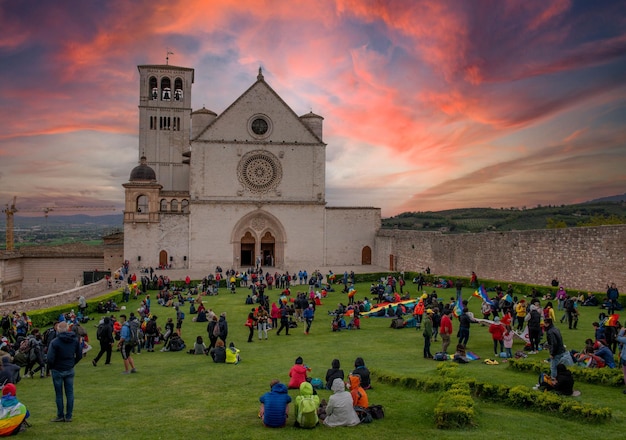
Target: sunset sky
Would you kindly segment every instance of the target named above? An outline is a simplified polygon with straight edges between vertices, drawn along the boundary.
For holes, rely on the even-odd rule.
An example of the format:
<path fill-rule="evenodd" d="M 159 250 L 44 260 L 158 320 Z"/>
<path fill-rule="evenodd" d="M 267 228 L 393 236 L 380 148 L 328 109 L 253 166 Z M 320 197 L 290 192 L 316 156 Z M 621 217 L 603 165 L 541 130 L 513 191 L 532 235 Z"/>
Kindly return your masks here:
<path fill-rule="evenodd" d="M 254 82 L 260 65 L 267 82 L 299 116 L 312 111 L 324 117 L 324 140 L 327 144 L 327 200 L 329 206 L 378 206 L 386 217 L 402 212 L 471 207 L 516 207 L 574 203 L 626 192 L 626 8 L 623 1 L 550 1 L 288 0 L 170 0 L 164 1 L 0 0 L 0 206 L 16 196 L 23 213 L 44 207 L 115 206 L 119 214 L 123 207 L 123 187 L 138 159 L 138 64 L 163 64 L 169 48 L 170 64 L 194 68 L 193 109 L 205 106 L 219 114 Z"/>

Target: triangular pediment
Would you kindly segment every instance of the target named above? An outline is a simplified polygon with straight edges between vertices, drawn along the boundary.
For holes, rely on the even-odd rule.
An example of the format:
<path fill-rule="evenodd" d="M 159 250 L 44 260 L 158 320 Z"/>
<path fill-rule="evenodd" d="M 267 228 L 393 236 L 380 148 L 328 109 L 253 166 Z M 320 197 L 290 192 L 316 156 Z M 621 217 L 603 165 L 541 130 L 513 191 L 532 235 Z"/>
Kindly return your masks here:
<path fill-rule="evenodd" d="M 198 134 L 194 141 L 207 142 L 260 142 L 277 144 L 281 143 L 292 144 L 319 144 L 323 142 L 300 119 L 297 115 L 283 100 L 264 80 L 260 74 L 260 78 L 222 113 Z M 267 132 L 255 133 L 252 122 L 261 118 L 268 123 Z"/>

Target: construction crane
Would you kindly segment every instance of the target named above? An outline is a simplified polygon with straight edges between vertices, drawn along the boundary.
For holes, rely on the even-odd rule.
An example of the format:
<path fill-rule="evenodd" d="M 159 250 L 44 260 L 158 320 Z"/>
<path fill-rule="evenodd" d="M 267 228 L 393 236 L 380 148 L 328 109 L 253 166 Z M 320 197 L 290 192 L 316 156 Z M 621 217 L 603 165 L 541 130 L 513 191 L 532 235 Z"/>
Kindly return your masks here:
<path fill-rule="evenodd" d="M 14 228 L 14 215 L 17 211 L 16 204 L 16 196 L 14 196 L 12 204 L 10 206 L 7 202 L 6 207 L 3 211 L 6 215 L 6 251 L 14 251 L 14 240 L 13 236 Z"/>
<path fill-rule="evenodd" d="M 46 230 L 47 228 L 47 219 L 50 212 L 55 211 L 114 211 L 116 206 L 47 206 L 40 208 L 32 208 L 20 209 L 19 212 L 43 212 L 46 222 Z M 10 251 L 14 250 L 14 215 L 18 210 L 16 207 L 16 196 L 14 196 L 11 206 L 7 202 L 6 207 L 3 211 L 6 215 L 6 250 Z"/>

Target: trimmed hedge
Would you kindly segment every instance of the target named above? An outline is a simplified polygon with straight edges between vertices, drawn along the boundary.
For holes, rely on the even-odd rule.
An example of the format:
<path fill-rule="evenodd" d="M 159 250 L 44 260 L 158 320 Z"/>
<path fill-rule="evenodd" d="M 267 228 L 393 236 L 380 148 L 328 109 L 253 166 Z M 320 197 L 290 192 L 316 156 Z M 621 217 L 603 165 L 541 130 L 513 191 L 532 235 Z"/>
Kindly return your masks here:
<path fill-rule="evenodd" d="M 612 369 L 607 367 L 603 368 L 587 368 L 576 366 L 569 368 L 575 380 L 587 383 L 620 387 L 624 384 L 623 374 L 620 368 L 616 368 Z M 510 368 L 523 372 L 529 372 L 533 373 L 537 376 L 542 372 L 549 372 L 549 365 L 540 360 L 520 359 L 510 359 L 508 364 Z"/>
<path fill-rule="evenodd" d="M 440 429 L 456 429 L 476 426 L 474 419 L 475 414 L 474 407 L 474 402 L 471 396 L 469 387 L 467 383 L 457 382 L 452 385 L 449 390 L 445 392 L 439 400 L 434 410 L 435 420 L 436 427 Z"/>
<path fill-rule="evenodd" d="M 73 308 L 77 311 L 78 305 L 77 303 L 74 305 L 72 304 L 56 306 L 31 312 L 29 314 L 33 327 L 44 328 L 53 325 L 58 319 L 61 314 L 68 312 Z M 119 305 L 123 298 L 123 289 L 119 289 L 119 290 L 105 294 L 89 300 L 87 300 L 87 316 L 91 312 L 96 312 L 98 304 L 101 302 L 105 302 L 111 299 Z"/>
<path fill-rule="evenodd" d="M 510 406 L 557 414 L 561 417 L 576 418 L 589 422 L 596 423 L 604 422 L 612 418 L 612 410 L 607 407 L 598 407 L 580 402 L 570 397 L 565 397 L 552 393 L 535 391 L 528 387 L 519 385 L 511 387 L 504 385 L 496 385 L 489 383 L 479 382 L 474 379 L 463 379 L 455 377 L 455 373 L 450 374 L 451 370 L 443 367 L 437 369 L 443 375 L 423 378 L 398 376 L 372 369 L 372 374 L 377 381 L 420 391 L 447 391 L 459 384 L 465 384 L 469 389 L 472 395 L 479 398 L 502 403 Z M 454 420 L 465 418 L 468 414 L 458 414 Z M 459 398 L 459 407 L 466 400 Z M 467 412 L 462 409 L 461 413 Z"/>

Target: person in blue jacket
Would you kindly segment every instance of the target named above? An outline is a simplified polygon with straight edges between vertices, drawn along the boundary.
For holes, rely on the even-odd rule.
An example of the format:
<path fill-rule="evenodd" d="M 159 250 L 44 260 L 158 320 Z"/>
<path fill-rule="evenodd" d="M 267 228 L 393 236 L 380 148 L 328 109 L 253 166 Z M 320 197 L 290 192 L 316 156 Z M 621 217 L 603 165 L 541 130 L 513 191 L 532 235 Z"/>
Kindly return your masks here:
<path fill-rule="evenodd" d="M 275 379 L 270 382 L 270 387 L 271 391 L 267 392 L 260 397 L 261 408 L 259 414 L 265 426 L 275 428 L 280 428 L 286 425 L 289 409 L 289 404 L 292 400 L 288 393 L 287 386 L 279 381 L 278 379 Z"/>

